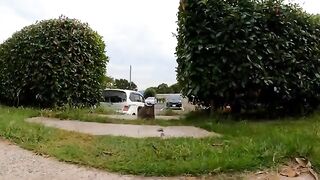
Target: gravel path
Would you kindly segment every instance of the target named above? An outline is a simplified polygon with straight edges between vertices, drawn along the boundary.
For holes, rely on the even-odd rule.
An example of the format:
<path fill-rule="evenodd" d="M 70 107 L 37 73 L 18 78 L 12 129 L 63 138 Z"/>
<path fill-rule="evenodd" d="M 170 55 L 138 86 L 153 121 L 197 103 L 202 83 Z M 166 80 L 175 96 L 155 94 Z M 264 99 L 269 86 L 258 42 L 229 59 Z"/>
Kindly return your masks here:
<path fill-rule="evenodd" d="M 160 178 L 148 178 L 136 176 L 121 175 L 97 170 L 96 169 L 80 167 L 76 165 L 67 164 L 56 160 L 51 158 L 45 158 L 28 151 L 22 149 L 15 145 L 9 143 L 0 139 L 0 179 L 17 180 L 40 180 L 44 179 L 57 180 L 80 180 L 84 179 L 111 180 L 139 180 L 141 179 L 148 180 L 162 179 Z"/>
<path fill-rule="evenodd" d="M 70 120 L 62 120 L 51 118 L 39 117 L 34 118 L 30 118 L 25 121 L 36 123 L 40 123 L 47 126 L 58 128 L 66 130 L 79 132 L 94 135 L 106 135 L 123 136 L 139 138 L 148 137 L 162 137 L 166 138 L 175 137 L 188 137 L 199 138 L 211 136 L 220 136 L 218 134 L 211 132 L 198 128 L 190 126 L 171 126 L 167 127 L 147 125 L 137 125 L 117 124 L 113 124 L 90 122 L 86 122 Z"/>

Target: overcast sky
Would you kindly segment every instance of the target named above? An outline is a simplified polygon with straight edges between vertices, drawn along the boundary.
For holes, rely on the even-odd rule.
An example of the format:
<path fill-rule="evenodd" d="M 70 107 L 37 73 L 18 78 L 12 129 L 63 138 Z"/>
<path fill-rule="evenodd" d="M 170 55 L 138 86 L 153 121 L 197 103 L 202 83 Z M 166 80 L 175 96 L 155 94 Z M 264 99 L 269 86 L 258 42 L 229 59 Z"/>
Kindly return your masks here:
<path fill-rule="evenodd" d="M 176 32 L 176 15 L 178 8 L 179 0 L 0 0 L 0 43 L 9 37 L 16 31 L 20 30 L 23 27 L 31 24 L 38 20 L 53 18 L 57 18 L 62 14 L 71 18 L 76 18 L 84 22 L 88 22 L 92 28 L 102 35 L 107 46 L 106 50 L 110 60 L 107 66 L 107 74 L 115 78 L 129 78 L 129 65 L 133 66 L 132 79 L 137 85 L 140 90 L 152 86 L 156 86 L 163 82 L 170 85 L 176 82 L 176 77 L 175 68 L 177 66 L 174 53 L 177 39 L 171 34 Z M 320 13 L 320 0 L 297 0 L 308 12 L 315 13 Z"/>

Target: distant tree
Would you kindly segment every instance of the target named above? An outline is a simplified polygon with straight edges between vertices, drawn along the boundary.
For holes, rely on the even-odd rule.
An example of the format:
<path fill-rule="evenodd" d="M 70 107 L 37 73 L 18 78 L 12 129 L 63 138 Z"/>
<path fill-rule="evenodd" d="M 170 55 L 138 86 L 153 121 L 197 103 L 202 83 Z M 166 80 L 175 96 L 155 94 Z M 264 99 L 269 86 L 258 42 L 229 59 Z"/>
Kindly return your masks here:
<path fill-rule="evenodd" d="M 181 91 L 181 86 L 177 83 L 174 84 L 169 87 L 171 89 L 172 93 L 180 93 Z"/>
<path fill-rule="evenodd" d="M 114 88 L 115 81 L 114 78 L 113 78 L 109 76 L 107 76 L 105 75 L 103 79 L 103 84 L 105 88 Z"/>
<path fill-rule="evenodd" d="M 130 86 L 130 82 L 128 80 L 124 79 L 115 79 L 114 83 L 114 87 L 119 89 L 123 89 L 134 90 L 137 88 L 137 85 L 133 82 L 132 81 Z"/>
<path fill-rule="evenodd" d="M 159 94 L 163 94 L 172 93 L 172 90 L 167 84 L 163 83 L 161 84 L 157 87 L 156 92 Z"/>
<path fill-rule="evenodd" d="M 152 87 L 148 88 L 144 91 L 144 98 L 153 97 L 157 96 L 156 95 L 156 90 Z"/>
<path fill-rule="evenodd" d="M 312 15 L 313 20 L 317 23 L 319 23 L 320 21 L 320 14 L 314 14 L 316 15 Z"/>

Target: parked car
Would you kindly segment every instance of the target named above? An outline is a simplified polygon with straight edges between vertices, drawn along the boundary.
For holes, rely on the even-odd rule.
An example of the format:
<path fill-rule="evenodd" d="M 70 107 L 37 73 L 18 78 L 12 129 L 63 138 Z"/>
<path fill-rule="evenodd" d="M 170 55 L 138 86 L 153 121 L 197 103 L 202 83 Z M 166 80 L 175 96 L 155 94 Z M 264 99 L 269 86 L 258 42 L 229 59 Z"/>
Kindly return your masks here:
<path fill-rule="evenodd" d="M 182 109 L 182 99 L 181 95 L 171 95 L 167 97 L 166 102 L 166 108 L 174 109 L 178 109 L 178 110 Z"/>
<path fill-rule="evenodd" d="M 107 89 L 103 91 L 103 93 L 104 101 L 100 103 L 102 107 L 103 106 L 108 106 L 114 109 L 118 112 L 124 114 L 133 115 L 137 115 L 138 113 L 138 108 L 144 106 L 144 99 L 142 94 L 138 92 L 130 90 L 116 89 Z"/>
<path fill-rule="evenodd" d="M 149 97 L 145 99 L 145 104 L 150 105 L 155 105 L 157 103 L 157 99 L 154 97 Z"/>

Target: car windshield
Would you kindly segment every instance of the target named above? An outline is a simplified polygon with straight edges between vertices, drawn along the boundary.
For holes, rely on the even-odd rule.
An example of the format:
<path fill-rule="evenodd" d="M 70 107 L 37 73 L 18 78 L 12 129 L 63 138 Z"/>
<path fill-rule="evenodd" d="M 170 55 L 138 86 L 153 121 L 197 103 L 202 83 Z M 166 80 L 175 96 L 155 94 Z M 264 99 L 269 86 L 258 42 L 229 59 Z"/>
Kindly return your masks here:
<path fill-rule="evenodd" d="M 126 93 L 122 91 L 114 90 L 106 90 L 103 92 L 104 102 L 115 103 L 125 102 L 126 100 Z"/>
<path fill-rule="evenodd" d="M 181 98 L 182 99 L 180 95 L 172 95 L 168 97 L 167 100 L 169 102 L 181 102 Z"/>

